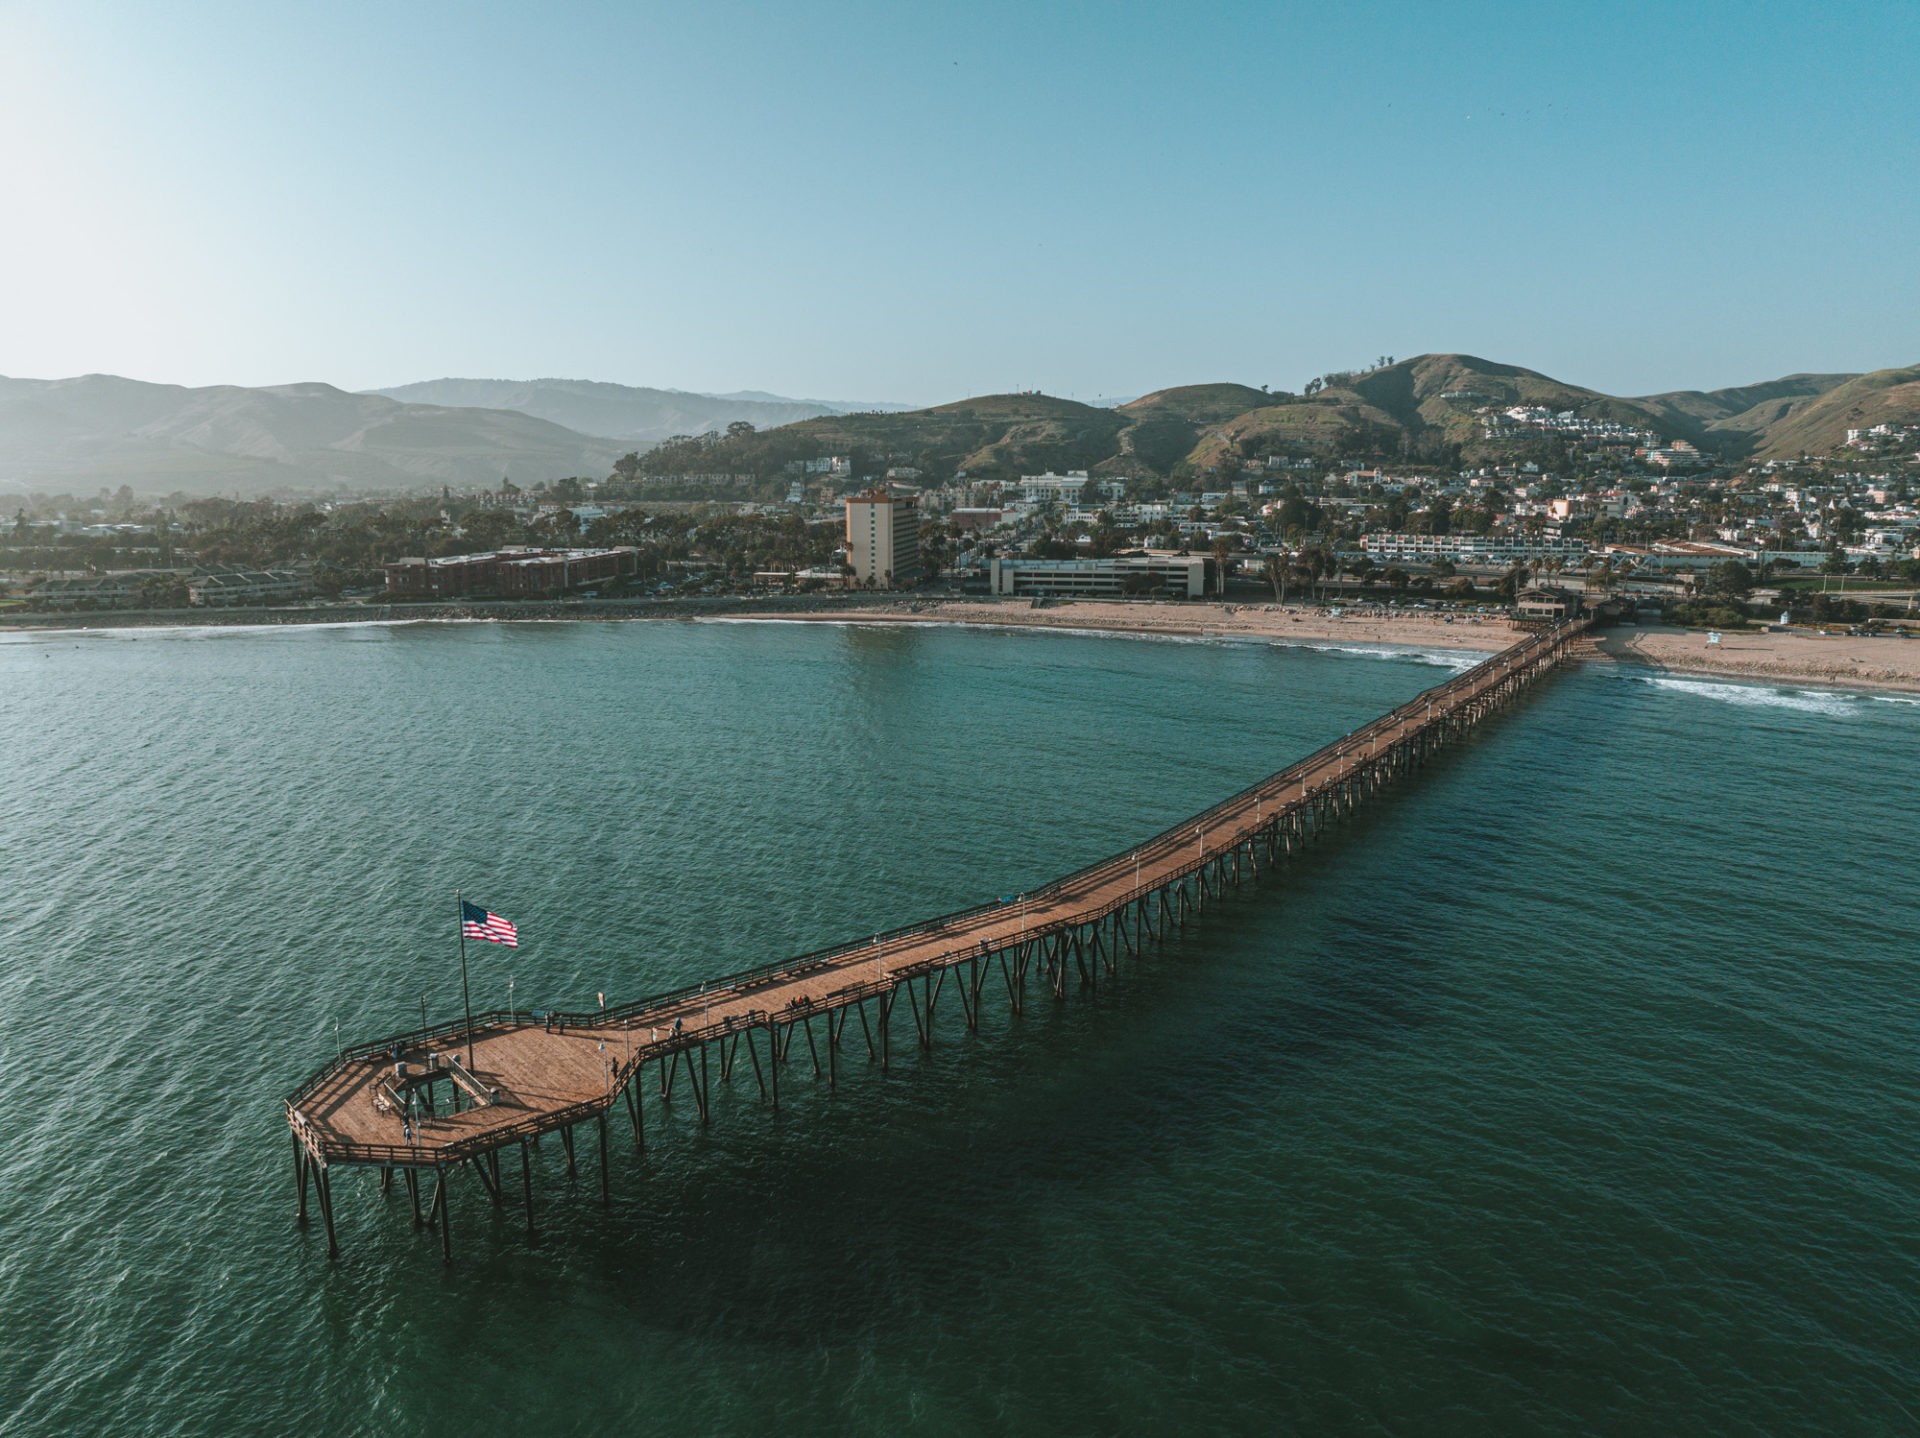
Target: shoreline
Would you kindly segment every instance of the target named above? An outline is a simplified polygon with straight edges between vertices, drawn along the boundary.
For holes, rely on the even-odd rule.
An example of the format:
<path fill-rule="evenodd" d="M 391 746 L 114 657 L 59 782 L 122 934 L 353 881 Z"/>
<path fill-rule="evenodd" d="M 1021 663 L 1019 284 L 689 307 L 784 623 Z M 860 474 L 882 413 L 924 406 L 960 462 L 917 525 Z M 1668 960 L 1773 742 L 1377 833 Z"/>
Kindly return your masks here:
<path fill-rule="evenodd" d="M 1036 610 L 1028 601 L 926 600 L 879 606 L 854 614 L 819 607 L 787 613 L 760 611 L 713 617 L 716 622 L 871 623 L 1033 630 L 1204 639 L 1239 639 L 1317 646 L 1326 644 L 1497 653 L 1524 632 L 1501 616 L 1439 616 L 1350 609 L 1337 615 L 1315 608 L 1255 603 L 1202 605 L 1090 600 L 1061 601 Z"/>
<path fill-rule="evenodd" d="M 1183 639 L 1236 639 L 1316 648 L 1330 645 L 1382 650 L 1498 652 L 1526 632 L 1503 615 L 1394 610 L 1372 605 L 1319 606 L 1265 602 L 1057 600 L 1037 608 L 1028 600 L 900 595 L 853 596 L 824 602 L 817 596 L 766 599 L 561 601 L 517 604 L 341 605 L 297 609 L 134 611 L 0 617 L 0 635 L 175 628 L 256 628 L 431 623 L 648 621 L 924 625 L 1112 634 Z M 1671 675 L 1866 692 L 1920 693 L 1920 640 L 1799 632 L 1728 631 L 1711 647 L 1703 630 L 1630 626 L 1594 631 L 1586 640 L 1581 661 Z"/>
<path fill-rule="evenodd" d="M 1589 662 L 1643 670 L 1651 673 L 1869 693 L 1920 694 L 1920 640 L 1802 632 L 1725 631 L 1718 646 L 1707 643 L 1708 632 L 1660 626 L 1619 628 L 1596 631 L 1588 636 Z"/>

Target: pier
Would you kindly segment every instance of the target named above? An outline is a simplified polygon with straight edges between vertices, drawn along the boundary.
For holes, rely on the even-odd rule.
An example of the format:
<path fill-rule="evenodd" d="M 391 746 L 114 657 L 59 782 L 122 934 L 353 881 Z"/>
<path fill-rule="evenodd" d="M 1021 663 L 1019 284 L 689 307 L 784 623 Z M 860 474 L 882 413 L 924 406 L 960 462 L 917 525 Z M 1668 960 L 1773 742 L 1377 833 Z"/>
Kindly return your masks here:
<path fill-rule="evenodd" d="M 634 1002 L 577 1013 L 493 1011 L 347 1048 L 287 1096 L 300 1224 L 317 1208 L 331 1257 L 338 1254 L 332 1180 L 340 1169 L 375 1169 L 383 1192 L 400 1176 L 415 1225 L 437 1230 L 443 1258 L 452 1260 L 449 1184 L 470 1169 L 495 1204 L 523 1207 L 530 1234 L 536 1221 L 532 1144 L 557 1135 L 570 1178 L 590 1147 L 603 1202 L 609 1198 L 610 1119 L 645 1149 L 651 1064 L 656 1107 L 682 1086 L 703 1125 L 710 1119 L 711 1083 L 750 1074 L 763 1100 L 776 1109 L 800 1061 L 812 1079 L 836 1085 L 850 1061 L 888 1070 L 903 1047 L 931 1048 L 942 1002 L 975 1032 L 985 1003 L 1003 1001 L 1015 1015 L 1035 1001 L 1064 1000 L 1076 983 L 1092 990 L 1123 961 L 1183 928 L 1211 904 L 1322 835 L 1373 795 L 1418 771 L 1435 751 L 1459 739 L 1564 661 L 1589 621 L 1579 619 L 1540 631 L 1231 797 L 1119 853 L 1025 893 Z"/>

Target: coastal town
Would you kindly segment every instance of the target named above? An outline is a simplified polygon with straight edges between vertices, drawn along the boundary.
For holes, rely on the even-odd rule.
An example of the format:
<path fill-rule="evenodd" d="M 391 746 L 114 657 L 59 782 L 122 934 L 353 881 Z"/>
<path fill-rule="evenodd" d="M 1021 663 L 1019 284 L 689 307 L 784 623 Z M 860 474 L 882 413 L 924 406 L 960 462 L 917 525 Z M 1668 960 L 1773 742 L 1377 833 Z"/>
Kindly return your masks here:
<path fill-rule="evenodd" d="M 1526 597 L 1615 597 L 1644 619 L 1734 627 L 1763 614 L 1797 624 L 1903 623 L 1913 617 L 1920 571 L 1920 424 L 1852 429 L 1831 454 L 1747 464 L 1722 462 L 1681 440 L 1539 407 L 1511 406 L 1477 416 L 1488 438 L 1553 435 L 1565 462 L 1557 468 L 1536 458 L 1450 469 L 1374 458 L 1336 463 L 1310 454 L 1226 452 L 1210 466 L 1162 474 L 929 472 L 908 454 L 824 454 L 785 462 L 773 475 L 656 471 L 636 452 L 608 474 L 469 492 L 232 500 L 177 495 L 157 502 L 132 493 L 31 494 L 0 527 L 0 616 L 67 614 L 572 600 L 647 601 L 913 591 L 1010 599 L 1217 600 L 1518 608 Z"/>
<path fill-rule="evenodd" d="M 0 0 L 0 273 L 0 851 L 8 901 L 0 1035 L 0 1438 L 553 1434 L 1040 1435 L 1920 1435 L 1920 1104 L 1912 797 L 1920 791 L 1920 226 L 1906 155 L 1920 126 L 1920 3 L 1795 4 L 409 5 Z"/>

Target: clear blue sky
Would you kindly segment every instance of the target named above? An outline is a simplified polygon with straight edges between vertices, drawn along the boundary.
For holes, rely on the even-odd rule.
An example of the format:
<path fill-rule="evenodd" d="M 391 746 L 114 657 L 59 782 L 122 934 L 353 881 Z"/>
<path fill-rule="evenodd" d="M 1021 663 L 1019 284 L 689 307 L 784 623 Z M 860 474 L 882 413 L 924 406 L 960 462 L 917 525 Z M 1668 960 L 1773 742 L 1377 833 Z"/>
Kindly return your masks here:
<path fill-rule="evenodd" d="M 1728 385 L 1800 370 L 1861 370 L 1920 361 L 1920 3 L 1003 4 L 102 4 L 0 0 L 0 374 L 52 376 L 99 370 L 186 384 L 325 380 L 355 389 L 435 377 L 556 375 L 695 389 L 929 402 L 1022 386 L 1091 398 L 1218 378 L 1296 389 L 1309 375 L 1391 354 L 1462 349 L 1616 392 Z"/>

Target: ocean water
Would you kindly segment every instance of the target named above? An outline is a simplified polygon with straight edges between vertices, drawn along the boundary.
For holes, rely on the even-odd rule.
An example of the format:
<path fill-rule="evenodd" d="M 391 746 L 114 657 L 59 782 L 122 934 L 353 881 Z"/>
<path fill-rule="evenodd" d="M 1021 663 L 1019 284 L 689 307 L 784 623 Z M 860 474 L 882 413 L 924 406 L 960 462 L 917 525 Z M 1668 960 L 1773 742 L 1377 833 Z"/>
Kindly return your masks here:
<path fill-rule="evenodd" d="M 471 948 L 475 1006 L 612 1003 L 1030 886 L 1196 810 L 1445 677 L 1464 657 L 877 626 L 482 624 L 65 633 L 0 638 L 0 1434 L 657 1432 L 1910 1433 L 1920 1428 L 1920 896 L 1913 881 L 1920 708 L 1909 700 L 1587 670 L 1561 674 L 1332 838 L 1090 993 L 1011 1017 L 992 990 L 977 1037 L 949 1003 L 935 1048 L 881 1076 L 852 1054 L 830 1093 L 796 1050 L 776 1116 L 739 1074 L 703 1132 L 687 1101 L 651 1112 L 644 1156 L 614 1127 L 611 1206 L 602 1208 L 591 1144 L 571 1185 L 551 1141 L 537 1156 L 538 1241 L 464 1173 L 453 1192 L 453 1266 L 367 1173 L 336 1182 L 343 1258 L 329 1265 L 318 1223 L 298 1230 L 281 1097 L 336 1045 L 458 1013 L 455 887 L 521 924 L 522 949 Z"/>

